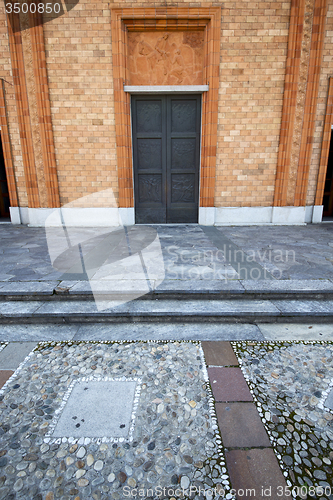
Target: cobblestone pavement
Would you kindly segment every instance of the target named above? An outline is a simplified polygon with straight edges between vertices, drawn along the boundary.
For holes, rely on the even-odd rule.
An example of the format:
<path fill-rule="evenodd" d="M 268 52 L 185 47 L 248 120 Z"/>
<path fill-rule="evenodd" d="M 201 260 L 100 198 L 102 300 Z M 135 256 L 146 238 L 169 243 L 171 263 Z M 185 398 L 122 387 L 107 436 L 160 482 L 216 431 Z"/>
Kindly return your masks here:
<path fill-rule="evenodd" d="M 211 394 L 202 350 L 199 343 L 192 342 L 144 343 L 127 342 L 113 343 L 82 343 L 40 343 L 3 387 L 1 395 L 0 499 L 49 500 L 54 498 L 69 499 L 123 499 L 140 491 L 145 498 L 169 498 L 173 496 L 188 498 L 208 498 L 211 491 L 224 491 L 222 498 L 233 498 Z M 121 423 L 110 438 L 110 428 L 118 418 L 124 423 L 126 388 L 119 396 L 111 417 L 102 413 L 107 394 L 102 384 L 133 380 L 138 387 L 134 400 L 129 424 Z M 64 408 L 69 403 L 71 390 L 80 384 L 86 390 L 93 380 L 95 384 L 94 394 L 87 396 L 85 415 L 78 407 L 80 401 L 73 399 L 70 416 L 61 437 L 56 431 Z M 104 420 L 96 437 L 96 425 L 90 426 L 86 421 L 92 412 L 96 420 Z M 208 494 L 196 494 L 201 490 Z M 95 405 L 91 409 L 92 397 Z"/>
<path fill-rule="evenodd" d="M 271 441 L 280 464 L 294 497 L 333 499 L 333 472 L 332 468 L 333 456 L 333 346 L 332 342 L 269 342 L 261 343 L 246 342 L 242 343 L 232 343 L 253 396 L 258 410 Z"/>
<path fill-rule="evenodd" d="M 3 383 L 8 379 L 0 394 L 0 499 L 64 500 L 141 498 L 153 499 L 192 498 L 200 500 L 207 498 L 295 498 L 332 500 L 333 422 L 333 342 L 279 341 L 199 342 L 195 341 L 99 342 L 40 342 L 18 367 L 3 363 L 5 351 L 16 344 L 1 344 L 0 377 Z M 112 418 L 103 413 L 108 394 L 106 384 L 133 383 L 136 388 L 132 394 L 126 389 L 113 399 Z M 90 415 L 95 415 L 96 424 L 89 428 Z M 82 387 L 80 399 L 75 399 L 75 389 Z M 87 394 L 94 382 L 93 398 Z M 84 389 L 87 395 L 82 403 Z"/>

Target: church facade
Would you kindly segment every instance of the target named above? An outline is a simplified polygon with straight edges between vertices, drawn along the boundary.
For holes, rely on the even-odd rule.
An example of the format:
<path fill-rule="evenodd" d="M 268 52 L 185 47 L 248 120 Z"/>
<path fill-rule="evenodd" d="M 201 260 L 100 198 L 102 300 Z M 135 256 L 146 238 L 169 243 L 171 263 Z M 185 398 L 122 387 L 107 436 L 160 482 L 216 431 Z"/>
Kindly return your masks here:
<path fill-rule="evenodd" d="M 136 3 L 130 2 L 116 3 L 99 0 L 62 1 L 50 3 L 11 0 L 0 7 L 0 119 L 2 152 L 0 156 L 0 217 L 13 223 L 40 226 L 45 224 L 94 225 L 193 223 L 205 225 L 318 223 L 333 216 L 333 155 L 332 151 L 333 107 L 333 0 L 286 0 L 191 2 Z"/>

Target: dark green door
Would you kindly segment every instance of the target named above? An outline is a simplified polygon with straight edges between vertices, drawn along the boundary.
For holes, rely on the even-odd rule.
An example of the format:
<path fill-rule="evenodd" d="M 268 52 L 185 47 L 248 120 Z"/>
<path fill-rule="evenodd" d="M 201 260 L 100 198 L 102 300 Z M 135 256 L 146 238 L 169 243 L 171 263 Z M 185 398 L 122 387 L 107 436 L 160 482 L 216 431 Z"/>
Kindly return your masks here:
<path fill-rule="evenodd" d="M 132 96 L 132 129 L 134 172 L 135 216 L 136 223 L 144 224 L 155 223 L 198 223 L 198 217 L 200 138 L 201 110 L 201 95 L 187 96 L 180 95 L 176 96 Z"/>

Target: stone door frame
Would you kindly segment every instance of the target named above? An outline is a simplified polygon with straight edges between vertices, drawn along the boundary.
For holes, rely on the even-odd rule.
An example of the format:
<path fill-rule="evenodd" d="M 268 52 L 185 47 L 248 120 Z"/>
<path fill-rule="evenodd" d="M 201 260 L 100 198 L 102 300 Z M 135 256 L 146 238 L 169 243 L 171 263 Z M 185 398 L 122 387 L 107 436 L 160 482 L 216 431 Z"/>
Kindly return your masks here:
<path fill-rule="evenodd" d="M 116 130 L 119 196 L 119 208 L 134 208 L 134 194 L 130 107 L 131 96 L 123 87 L 129 85 L 126 56 L 127 52 L 127 32 L 134 31 L 156 30 L 163 31 L 175 30 L 184 31 L 189 30 L 193 31 L 197 30 L 204 31 L 205 40 L 204 57 L 204 84 L 208 86 L 209 90 L 203 93 L 202 108 L 202 132 L 199 207 L 214 207 L 217 136 L 218 105 L 220 52 L 221 8 L 209 6 L 196 8 L 184 7 L 167 7 L 153 8 L 149 7 L 129 8 L 111 8 L 112 44 L 115 114 L 115 124 Z"/>

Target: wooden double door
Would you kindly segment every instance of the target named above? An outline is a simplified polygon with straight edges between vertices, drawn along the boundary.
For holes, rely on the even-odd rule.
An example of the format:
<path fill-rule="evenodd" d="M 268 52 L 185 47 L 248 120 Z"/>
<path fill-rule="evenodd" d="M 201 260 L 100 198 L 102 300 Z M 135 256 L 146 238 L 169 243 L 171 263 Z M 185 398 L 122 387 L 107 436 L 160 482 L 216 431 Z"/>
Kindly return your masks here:
<path fill-rule="evenodd" d="M 132 96 L 132 130 L 134 173 L 135 219 L 139 224 L 166 223 L 198 223 L 200 146 L 201 108 L 201 95 L 172 95 L 144 96 Z"/>

